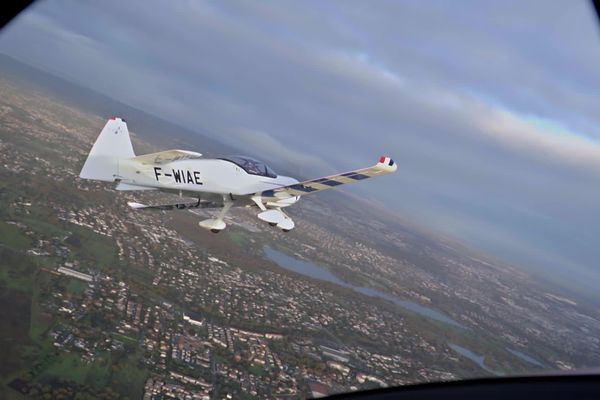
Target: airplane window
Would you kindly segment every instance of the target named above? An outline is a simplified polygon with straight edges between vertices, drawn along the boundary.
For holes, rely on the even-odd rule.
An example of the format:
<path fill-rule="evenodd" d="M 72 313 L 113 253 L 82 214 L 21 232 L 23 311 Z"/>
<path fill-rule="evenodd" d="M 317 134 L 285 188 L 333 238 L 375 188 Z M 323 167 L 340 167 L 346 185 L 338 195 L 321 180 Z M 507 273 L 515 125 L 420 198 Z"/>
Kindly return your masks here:
<path fill-rule="evenodd" d="M 229 156 L 220 158 L 220 159 L 234 163 L 244 169 L 248 173 L 254 175 L 266 176 L 267 177 L 276 178 L 277 174 L 269 167 L 264 163 L 255 159 L 249 157 L 243 156 Z"/>

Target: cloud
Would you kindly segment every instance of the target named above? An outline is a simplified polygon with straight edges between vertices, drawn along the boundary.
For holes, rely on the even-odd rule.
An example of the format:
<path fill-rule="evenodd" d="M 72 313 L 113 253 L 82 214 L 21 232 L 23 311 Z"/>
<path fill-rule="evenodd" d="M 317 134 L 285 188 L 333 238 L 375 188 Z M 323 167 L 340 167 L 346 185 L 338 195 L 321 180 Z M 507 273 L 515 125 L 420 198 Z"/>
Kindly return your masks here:
<path fill-rule="evenodd" d="M 536 125 L 525 118 L 505 110 L 493 109 L 486 107 L 475 107 L 474 112 L 478 114 L 475 119 L 475 126 L 480 128 L 480 133 L 489 135 L 503 144 L 516 151 L 525 152 L 530 156 L 535 158 L 542 157 L 549 162 L 565 162 L 572 165 L 584 167 L 600 173 L 600 142 L 576 133 L 565 130 L 560 134 Z"/>
<path fill-rule="evenodd" d="M 248 149 L 252 153 L 260 156 L 266 163 L 270 157 L 275 157 L 277 164 L 282 165 L 286 170 L 298 173 L 302 175 L 309 174 L 323 174 L 331 171 L 335 169 L 322 159 L 316 156 L 289 147 L 290 146 L 280 142 L 272 136 L 265 132 L 244 128 L 237 128 L 229 131 L 229 135 L 223 138 L 227 143 L 241 149 Z M 285 159 L 285 163 L 281 162 Z"/>
<path fill-rule="evenodd" d="M 345 189 L 369 196 L 416 222 L 468 239 L 474 245 L 524 264 L 562 258 L 567 265 L 594 271 L 600 252 L 589 238 L 600 237 L 600 113 L 600 98 L 596 89 L 600 84 L 600 42 L 594 18 L 588 2 L 544 1 L 446 4 L 441 2 L 381 1 L 375 6 L 358 1 L 330 2 L 252 2 L 248 3 L 178 2 L 165 7 L 160 1 L 91 3 L 67 2 L 41 1 L 0 34 L 0 51 L 155 114 L 234 145 L 273 165 L 309 177 L 370 165 L 380 154 L 392 155 L 400 166 L 396 174 Z M 532 256 L 508 249 L 517 246 L 503 238 L 515 237 Z"/>

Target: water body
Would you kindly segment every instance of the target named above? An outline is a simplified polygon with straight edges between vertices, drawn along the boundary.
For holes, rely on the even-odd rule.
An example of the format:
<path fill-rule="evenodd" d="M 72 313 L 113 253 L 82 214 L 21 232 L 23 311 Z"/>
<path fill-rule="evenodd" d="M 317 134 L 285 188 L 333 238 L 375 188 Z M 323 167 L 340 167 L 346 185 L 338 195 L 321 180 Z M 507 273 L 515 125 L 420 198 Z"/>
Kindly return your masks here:
<path fill-rule="evenodd" d="M 458 327 L 464 328 L 464 326 L 440 312 L 433 309 L 408 300 L 404 300 L 397 297 L 372 288 L 355 286 L 343 281 L 338 278 L 325 268 L 311 262 L 295 258 L 266 246 L 263 249 L 267 258 L 276 263 L 282 268 L 296 272 L 300 274 L 324 281 L 330 282 L 353 290 L 356 292 L 372 297 L 378 297 L 389 301 L 405 309 L 431 319 L 449 324 Z"/>
<path fill-rule="evenodd" d="M 538 366 L 543 368 L 548 367 L 540 361 L 525 353 L 515 350 L 514 350 L 507 347 L 505 349 L 512 354 L 525 361 L 533 365 Z"/>
<path fill-rule="evenodd" d="M 448 343 L 449 347 L 456 352 L 465 357 L 471 360 L 483 369 L 488 372 L 494 375 L 500 375 L 497 372 L 487 367 L 484 362 L 484 355 L 479 355 L 466 348 L 452 343 Z"/>

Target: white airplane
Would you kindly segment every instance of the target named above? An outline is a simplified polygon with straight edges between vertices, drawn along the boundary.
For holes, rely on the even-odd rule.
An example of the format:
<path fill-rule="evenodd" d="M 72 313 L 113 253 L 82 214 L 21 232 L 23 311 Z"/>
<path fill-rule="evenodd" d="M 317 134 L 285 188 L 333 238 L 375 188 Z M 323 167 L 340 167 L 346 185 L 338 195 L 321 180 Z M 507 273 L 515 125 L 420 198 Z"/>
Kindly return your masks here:
<path fill-rule="evenodd" d="M 127 203 L 134 210 L 149 209 L 166 210 L 196 208 L 210 208 L 222 210 L 216 217 L 199 222 L 200 226 L 216 233 L 227 227 L 223 219 L 231 206 L 254 207 L 258 209 L 258 218 L 287 232 L 294 228 L 294 221 L 281 210 L 294 204 L 304 195 L 394 172 L 398 167 L 391 158 L 382 156 L 377 164 L 371 167 L 302 182 L 290 177 L 279 176 L 265 164 L 249 157 L 233 156 L 211 159 L 203 158 L 201 153 L 182 150 L 170 150 L 135 156 L 126 123 L 122 118 L 112 117 L 108 121 L 95 142 L 80 173 L 80 178 L 117 183 L 116 190 L 157 190 L 197 199 L 192 202 L 155 205 L 146 205 L 134 202 Z"/>

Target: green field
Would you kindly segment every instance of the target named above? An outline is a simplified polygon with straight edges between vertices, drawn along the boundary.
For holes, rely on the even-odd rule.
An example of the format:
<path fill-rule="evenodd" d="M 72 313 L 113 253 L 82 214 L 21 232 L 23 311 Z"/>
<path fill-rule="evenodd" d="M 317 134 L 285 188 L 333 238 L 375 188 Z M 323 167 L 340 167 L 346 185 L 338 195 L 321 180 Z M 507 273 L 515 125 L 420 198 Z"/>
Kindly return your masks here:
<path fill-rule="evenodd" d="M 5 222 L 0 222 L 0 243 L 4 244 L 10 248 L 18 250 L 24 250 L 29 248 L 31 242 L 29 238 L 23 234 L 20 228 L 14 225 L 9 224 Z"/>
<path fill-rule="evenodd" d="M 117 332 L 112 332 L 111 335 L 117 340 L 128 343 L 134 345 L 138 344 L 137 343 L 137 340 L 128 336 L 126 336 Z"/>
<path fill-rule="evenodd" d="M 68 294 L 75 295 L 77 296 L 80 295 L 85 291 L 88 286 L 89 285 L 85 282 L 75 278 L 70 278 L 66 288 Z"/>
<path fill-rule="evenodd" d="M 84 384 L 91 365 L 81 360 L 81 355 L 77 353 L 60 353 L 60 356 L 56 357 L 44 370 L 37 378 L 39 380 L 64 379 L 72 381 L 80 384 Z"/>
<path fill-rule="evenodd" d="M 81 255 L 80 259 L 90 260 L 96 266 L 100 268 L 112 265 L 117 261 L 115 245 L 110 240 L 100 235 L 93 233 L 88 233 L 87 235 L 82 237 L 81 244 L 79 251 Z"/>
<path fill-rule="evenodd" d="M 32 289 L 32 278 L 35 273 L 36 269 L 29 257 L 24 256 L 13 250 L 5 247 L 0 247 L 0 287 L 20 290 L 21 291 L 30 293 Z"/>
<path fill-rule="evenodd" d="M 23 216 L 19 218 L 19 219 L 35 232 L 40 235 L 48 237 L 58 237 L 65 236 L 69 232 L 57 225 L 47 221 L 49 216 L 42 214 L 43 209 L 38 211 L 39 216 Z"/>

